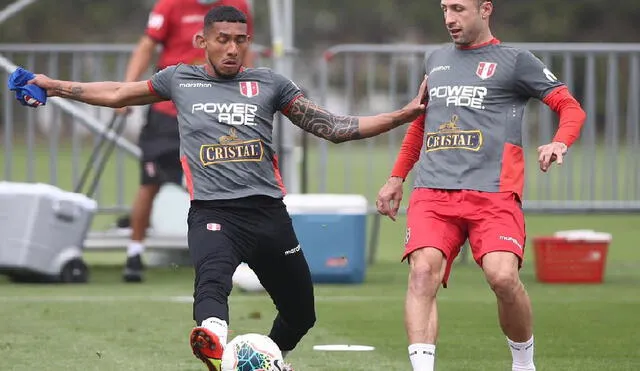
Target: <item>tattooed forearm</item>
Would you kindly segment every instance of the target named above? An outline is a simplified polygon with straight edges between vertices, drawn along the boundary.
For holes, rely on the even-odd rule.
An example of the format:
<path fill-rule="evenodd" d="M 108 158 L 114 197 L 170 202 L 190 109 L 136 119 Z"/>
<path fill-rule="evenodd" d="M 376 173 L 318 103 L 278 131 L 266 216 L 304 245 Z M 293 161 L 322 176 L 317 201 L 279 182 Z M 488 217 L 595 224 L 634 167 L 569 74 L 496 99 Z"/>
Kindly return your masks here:
<path fill-rule="evenodd" d="M 69 85 L 65 86 L 63 83 L 59 84 L 53 89 L 56 96 L 59 96 L 65 98 L 76 98 L 81 97 L 85 90 L 81 87 L 76 85 Z"/>
<path fill-rule="evenodd" d="M 82 87 L 78 86 L 72 86 L 71 89 L 71 95 L 74 96 L 80 96 L 84 93 L 84 89 Z"/>
<path fill-rule="evenodd" d="M 331 113 L 304 97 L 301 97 L 292 104 L 287 116 L 296 126 L 319 137 L 326 139 L 334 143 L 338 143 L 362 138 L 359 131 L 359 118 L 351 116 L 338 116 Z"/>
<path fill-rule="evenodd" d="M 138 105 L 152 103 L 158 101 L 157 97 L 150 92 L 146 82 L 144 81 L 132 83 L 126 83 L 105 81 L 101 82 L 90 82 L 56 81 L 48 91 L 49 95 L 75 100 L 93 105 L 116 108 L 128 105 Z"/>

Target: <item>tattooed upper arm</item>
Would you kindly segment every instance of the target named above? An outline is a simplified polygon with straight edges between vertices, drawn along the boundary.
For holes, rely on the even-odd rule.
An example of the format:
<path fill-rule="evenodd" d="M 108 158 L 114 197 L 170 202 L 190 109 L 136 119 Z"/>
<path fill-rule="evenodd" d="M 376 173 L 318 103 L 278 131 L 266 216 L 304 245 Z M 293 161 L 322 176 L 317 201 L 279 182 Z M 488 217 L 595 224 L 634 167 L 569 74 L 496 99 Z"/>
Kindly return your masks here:
<path fill-rule="evenodd" d="M 338 143 L 361 138 L 359 130 L 359 118 L 352 116 L 342 116 L 334 115 L 303 96 L 295 100 L 289 109 L 285 114 L 291 121 L 295 125 L 308 132 L 334 143 Z"/>

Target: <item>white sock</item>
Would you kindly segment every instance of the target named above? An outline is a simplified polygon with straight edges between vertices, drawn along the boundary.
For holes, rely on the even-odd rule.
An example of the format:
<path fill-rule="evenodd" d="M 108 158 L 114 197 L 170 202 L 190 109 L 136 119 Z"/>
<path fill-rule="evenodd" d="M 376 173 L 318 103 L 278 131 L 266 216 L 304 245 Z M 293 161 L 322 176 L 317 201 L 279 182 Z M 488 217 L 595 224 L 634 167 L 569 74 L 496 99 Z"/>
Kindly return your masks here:
<path fill-rule="evenodd" d="M 210 317 L 202 322 L 201 326 L 212 332 L 216 335 L 223 346 L 226 346 L 227 342 L 228 330 L 228 326 L 227 322 L 221 319 L 214 317 Z"/>
<path fill-rule="evenodd" d="M 435 355 L 435 345 L 431 344 L 417 343 L 409 345 L 408 349 L 409 353 L 409 357 L 414 371 L 434 371 Z"/>
<path fill-rule="evenodd" d="M 515 342 L 507 338 L 507 341 L 512 354 L 512 371 L 535 371 L 534 360 L 533 361 L 534 351 L 534 340 L 533 335 L 528 341 L 521 343 Z"/>
<path fill-rule="evenodd" d="M 140 241 L 133 241 L 133 240 L 128 244 L 127 251 L 127 256 L 130 257 L 137 255 L 141 255 L 144 251 L 144 244 Z"/>

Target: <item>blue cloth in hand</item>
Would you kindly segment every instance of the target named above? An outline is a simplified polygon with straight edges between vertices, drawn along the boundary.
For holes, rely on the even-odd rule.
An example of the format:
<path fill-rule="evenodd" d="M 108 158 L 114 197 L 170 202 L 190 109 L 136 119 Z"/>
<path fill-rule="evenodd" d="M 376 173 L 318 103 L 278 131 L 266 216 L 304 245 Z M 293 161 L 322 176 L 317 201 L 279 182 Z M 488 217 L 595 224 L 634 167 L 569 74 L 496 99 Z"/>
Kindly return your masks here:
<path fill-rule="evenodd" d="M 46 104 L 47 95 L 45 90 L 35 85 L 28 85 L 26 83 L 36 77 L 32 72 L 19 67 L 9 76 L 8 86 L 10 90 L 15 92 L 16 98 L 22 105 L 33 107 L 38 107 Z"/>

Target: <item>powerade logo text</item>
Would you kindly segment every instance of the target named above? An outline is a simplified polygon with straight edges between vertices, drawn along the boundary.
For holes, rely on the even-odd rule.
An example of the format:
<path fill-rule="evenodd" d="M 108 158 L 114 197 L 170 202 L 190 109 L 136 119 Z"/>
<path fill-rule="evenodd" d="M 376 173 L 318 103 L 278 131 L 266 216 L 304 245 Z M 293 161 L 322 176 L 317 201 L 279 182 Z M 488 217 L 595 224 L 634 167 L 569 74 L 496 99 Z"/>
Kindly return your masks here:
<path fill-rule="evenodd" d="M 447 107 L 453 106 L 456 107 L 467 107 L 475 109 L 484 109 L 484 98 L 487 96 L 488 92 L 487 88 L 479 86 L 474 86 L 459 85 L 455 86 L 440 86 L 429 89 L 429 97 L 432 101 L 436 99 L 444 99 Z"/>

